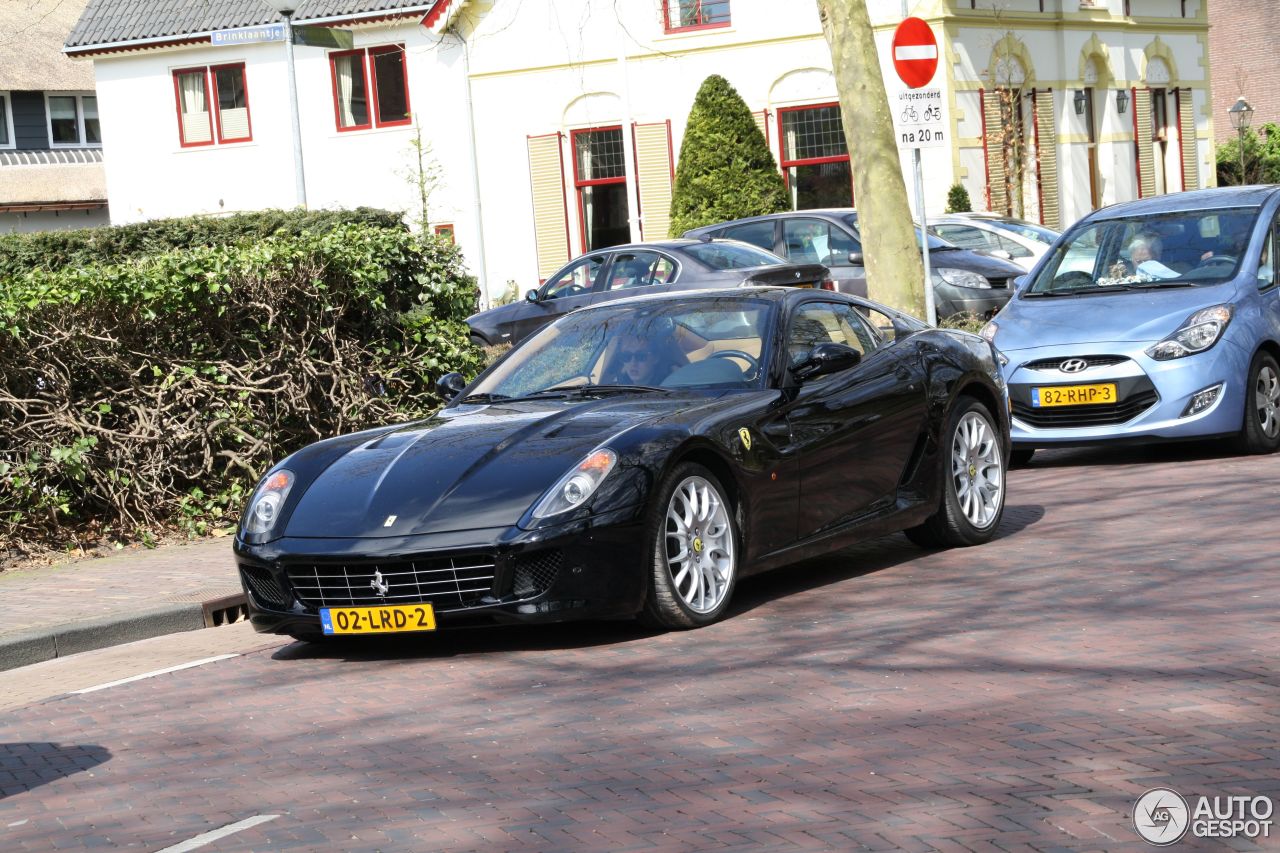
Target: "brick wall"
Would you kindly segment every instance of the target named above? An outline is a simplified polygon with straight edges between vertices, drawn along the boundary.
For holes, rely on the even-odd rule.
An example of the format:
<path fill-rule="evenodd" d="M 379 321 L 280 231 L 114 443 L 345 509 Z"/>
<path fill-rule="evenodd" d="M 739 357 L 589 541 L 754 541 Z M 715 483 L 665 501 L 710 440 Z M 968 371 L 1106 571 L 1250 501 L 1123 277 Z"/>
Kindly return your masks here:
<path fill-rule="evenodd" d="M 1280 3 L 1275 0 L 1209 0 L 1208 13 L 1210 24 L 1209 38 L 1213 104 L 1213 118 L 1216 138 L 1221 141 L 1235 137 L 1227 112 L 1242 93 L 1255 110 L 1252 125 L 1256 128 L 1268 121 L 1280 123 L 1280 45 L 1277 41 L 1280 34 Z"/>

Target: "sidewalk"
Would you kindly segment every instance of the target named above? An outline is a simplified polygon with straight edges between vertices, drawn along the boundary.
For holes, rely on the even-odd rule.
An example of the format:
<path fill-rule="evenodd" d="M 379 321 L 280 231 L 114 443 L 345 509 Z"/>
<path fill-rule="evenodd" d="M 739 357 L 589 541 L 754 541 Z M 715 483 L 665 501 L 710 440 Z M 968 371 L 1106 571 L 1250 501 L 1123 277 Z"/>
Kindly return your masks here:
<path fill-rule="evenodd" d="M 0 671 L 89 650 L 170 633 L 198 629 L 222 621 L 226 613 L 242 606 L 244 600 L 233 557 L 231 536 L 192 544 L 169 545 L 153 551 L 128 551 L 112 557 L 71 562 L 50 567 L 0 573 Z"/>

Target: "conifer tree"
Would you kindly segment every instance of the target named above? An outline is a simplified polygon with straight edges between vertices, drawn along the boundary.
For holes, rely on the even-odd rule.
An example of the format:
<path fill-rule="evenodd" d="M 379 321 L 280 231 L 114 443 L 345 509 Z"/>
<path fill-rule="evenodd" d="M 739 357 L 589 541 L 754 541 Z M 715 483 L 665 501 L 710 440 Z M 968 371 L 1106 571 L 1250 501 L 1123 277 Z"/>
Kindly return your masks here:
<path fill-rule="evenodd" d="M 691 109 L 681 147 L 671 208 L 671 234 L 678 235 L 690 229 L 727 220 L 782 211 L 789 209 L 786 191 L 779 169 L 747 105 L 729 82 L 719 75 L 712 75 L 702 83 Z"/>

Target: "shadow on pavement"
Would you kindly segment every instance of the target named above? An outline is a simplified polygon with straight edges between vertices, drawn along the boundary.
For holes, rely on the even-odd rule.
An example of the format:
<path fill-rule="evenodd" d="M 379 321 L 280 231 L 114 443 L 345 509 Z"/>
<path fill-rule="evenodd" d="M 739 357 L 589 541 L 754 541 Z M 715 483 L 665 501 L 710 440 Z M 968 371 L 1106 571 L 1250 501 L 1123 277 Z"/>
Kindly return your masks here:
<path fill-rule="evenodd" d="M 455 628 L 436 633 L 325 639 L 318 642 L 295 642 L 277 649 L 272 655 L 273 660 L 336 659 L 351 661 L 374 661 L 412 659 L 437 659 L 485 652 L 536 651 L 612 646 L 651 637 L 659 633 L 632 621 L 602 622 L 597 621 L 534 625 L 501 625 Z M 906 563 L 926 553 L 898 533 L 745 579 L 737 587 L 725 618 L 731 620 L 773 601 L 852 579 Z M 1032 525 L 1044 517 L 1044 507 L 1038 505 L 1008 506 L 998 535 L 1004 538 Z"/>
<path fill-rule="evenodd" d="M 112 758 L 111 752 L 103 746 L 91 744 L 65 744 L 49 742 L 17 742 L 13 743 L 0 743 L 0 799 L 25 792 L 79 772 L 85 771 L 104 763 Z"/>
<path fill-rule="evenodd" d="M 1148 444 L 1117 444 L 1102 446 L 1051 448 L 1039 448 L 1030 462 L 1018 470 L 1031 470 L 1042 468 L 1088 466 L 1113 466 L 1186 462 L 1241 457 L 1229 440 L 1190 440 Z"/>

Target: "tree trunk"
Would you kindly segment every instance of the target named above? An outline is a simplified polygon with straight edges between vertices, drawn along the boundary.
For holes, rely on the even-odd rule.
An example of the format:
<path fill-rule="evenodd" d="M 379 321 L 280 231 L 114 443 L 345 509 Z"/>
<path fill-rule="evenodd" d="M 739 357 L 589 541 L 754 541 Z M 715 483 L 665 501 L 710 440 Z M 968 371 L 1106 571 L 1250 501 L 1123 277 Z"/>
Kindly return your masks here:
<path fill-rule="evenodd" d="M 824 33 L 830 48 L 841 109 L 843 127 L 850 152 L 855 196 L 870 298 L 918 317 L 924 317 L 923 265 L 913 223 L 866 0 L 818 0 Z"/>

